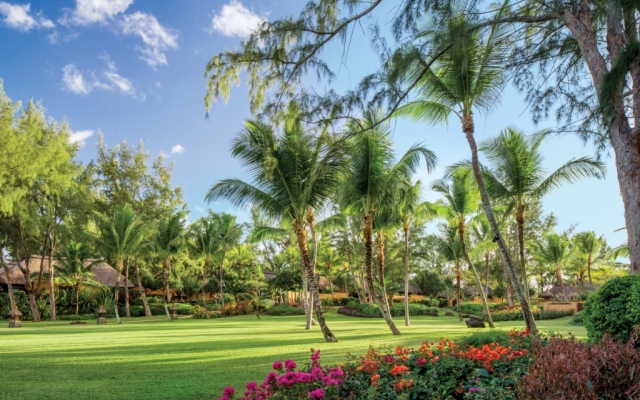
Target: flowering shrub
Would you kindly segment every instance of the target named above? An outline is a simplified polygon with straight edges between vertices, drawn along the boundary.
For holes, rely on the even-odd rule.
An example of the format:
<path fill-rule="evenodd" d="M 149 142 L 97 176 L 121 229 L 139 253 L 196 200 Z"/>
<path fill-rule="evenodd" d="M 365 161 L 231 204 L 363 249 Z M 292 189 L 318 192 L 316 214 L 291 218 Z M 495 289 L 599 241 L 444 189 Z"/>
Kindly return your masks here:
<path fill-rule="evenodd" d="M 534 336 L 527 331 L 520 332 L 514 331 L 509 334 L 510 347 L 497 343 L 489 343 L 478 347 L 457 343 L 443 339 L 437 343 L 425 341 L 418 350 L 398 346 L 393 352 L 385 348 L 376 349 L 371 348 L 365 356 L 351 359 L 343 368 L 345 375 L 341 393 L 347 392 L 350 397 L 341 398 L 368 399 L 396 399 L 401 392 L 408 398 L 451 399 L 492 399 L 513 398 L 515 384 L 526 371 L 530 360 L 529 351 Z"/>
<path fill-rule="evenodd" d="M 338 367 L 323 368 L 320 364 L 320 350 L 311 349 L 311 362 L 306 368 L 299 370 L 296 361 L 288 360 L 284 362 L 277 361 L 272 366 L 274 371 L 270 372 L 260 385 L 255 382 L 249 382 L 243 394 L 238 399 L 243 400 L 286 399 L 332 399 L 339 398 L 339 386 L 343 383 L 344 371 Z M 228 387 L 223 390 L 223 396 L 217 400 L 230 400 L 235 398 L 235 388 Z"/>
<path fill-rule="evenodd" d="M 529 373 L 523 377 L 518 385 L 518 400 L 556 399 L 594 400 L 603 399 L 640 399 L 640 352 L 635 346 L 639 344 L 638 339 L 639 327 L 630 334 L 630 340 L 625 344 L 617 343 L 612 336 L 606 335 L 600 344 L 591 344 L 579 342 L 572 337 L 568 340 L 558 337 L 551 338 L 547 343 L 541 342 L 535 343 L 532 350 L 533 360 Z"/>

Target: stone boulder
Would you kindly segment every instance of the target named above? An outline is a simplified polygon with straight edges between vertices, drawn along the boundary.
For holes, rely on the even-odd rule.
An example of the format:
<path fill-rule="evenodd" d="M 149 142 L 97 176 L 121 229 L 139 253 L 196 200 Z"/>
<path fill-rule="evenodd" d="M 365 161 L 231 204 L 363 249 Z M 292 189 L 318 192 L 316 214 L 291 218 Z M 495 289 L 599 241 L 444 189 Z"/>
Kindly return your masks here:
<path fill-rule="evenodd" d="M 465 322 L 468 328 L 486 328 L 486 326 L 484 322 L 481 318 L 474 316 L 470 316 Z"/>
<path fill-rule="evenodd" d="M 451 312 L 452 311 L 447 311 L 445 314 L 445 316 L 455 316 L 455 313 Z"/>

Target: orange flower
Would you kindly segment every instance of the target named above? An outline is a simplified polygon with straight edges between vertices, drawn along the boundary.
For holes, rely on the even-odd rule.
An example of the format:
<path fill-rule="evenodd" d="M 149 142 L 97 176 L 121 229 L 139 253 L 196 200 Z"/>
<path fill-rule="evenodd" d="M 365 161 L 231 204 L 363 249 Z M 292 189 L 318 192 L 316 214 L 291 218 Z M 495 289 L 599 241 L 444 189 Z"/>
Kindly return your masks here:
<path fill-rule="evenodd" d="M 409 368 L 407 366 L 403 365 L 396 365 L 398 366 L 394 366 L 390 371 L 391 374 L 395 376 L 396 376 L 402 373 L 406 373 L 406 375 L 409 375 L 409 371 L 408 373 Z"/>

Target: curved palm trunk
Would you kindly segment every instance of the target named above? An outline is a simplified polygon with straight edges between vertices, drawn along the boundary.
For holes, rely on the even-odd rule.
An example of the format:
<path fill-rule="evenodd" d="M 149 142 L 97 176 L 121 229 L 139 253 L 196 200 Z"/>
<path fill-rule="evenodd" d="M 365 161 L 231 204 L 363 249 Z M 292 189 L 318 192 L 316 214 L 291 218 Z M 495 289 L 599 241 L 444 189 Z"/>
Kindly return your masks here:
<path fill-rule="evenodd" d="M 304 263 L 301 256 L 301 264 L 303 265 L 302 270 L 302 282 L 303 287 L 302 294 L 302 300 L 303 306 L 305 313 L 305 329 L 307 330 L 311 329 L 312 321 L 311 323 L 312 315 L 312 311 L 310 306 L 309 297 L 310 299 L 309 292 L 309 284 L 308 273 L 304 267 Z"/>
<path fill-rule="evenodd" d="M 462 252 L 469 269 L 471 269 L 477 284 L 480 293 L 483 306 L 483 311 L 487 319 L 490 328 L 495 328 L 491 315 L 487 302 L 486 294 L 484 289 L 479 275 L 475 267 L 471 261 L 467 252 L 466 248 L 465 233 L 465 229 L 463 225 L 459 223 L 459 229 L 458 231 L 460 238 Z"/>
<path fill-rule="evenodd" d="M 55 248 L 54 244 L 49 247 L 49 255 L 48 259 L 49 271 L 49 276 L 48 280 L 49 286 L 49 291 L 50 313 L 50 320 L 55 322 L 56 318 L 56 312 L 55 289 L 54 282 L 53 253 Z M 55 243 L 55 234 L 52 242 Z"/>
<path fill-rule="evenodd" d="M 312 273 L 311 277 L 315 279 L 315 272 L 317 263 L 318 245 L 314 222 L 314 218 L 313 211 L 310 206 L 307 211 L 306 219 L 309 227 L 312 238 L 314 249 L 312 267 Z M 313 304 L 314 300 L 310 295 L 307 302 L 309 302 L 308 307 L 309 312 L 307 315 L 307 324 L 311 325 L 305 329 L 310 329 L 310 326 L 319 324 L 313 317 Z"/>
<path fill-rule="evenodd" d="M 15 305 L 15 300 L 13 290 L 11 278 L 9 269 L 5 262 L 1 250 L 0 252 L 0 263 L 2 263 L 3 268 L 5 272 L 7 283 L 8 291 L 10 302 L 11 309 L 14 309 L 16 304 Z"/>
<path fill-rule="evenodd" d="M 527 328 L 533 331 L 537 330 L 536 325 L 527 296 L 523 287 L 519 282 L 517 270 L 500 232 L 499 227 L 492 208 L 487 190 L 482 175 L 479 162 L 477 145 L 474 136 L 474 128 L 473 117 L 470 115 L 465 115 L 463 122 L 463 131 L 467 139 L 471 152 L 472 167 L 481 197 L 484 210 L 493 232 L 497 240 L 498 246 L 516 295 L 521 305 L 523 315 Z"/>
<path fill-rule="evenodd" d="M 385 276 L 384 270 L 385 268 L 384 239 L 384 235 L 382 231 L 379 231 L 377 235 L 377 257 L 379 268 L 379 277 L 381 285 L 382 295 L 383 300 L 388 313 L 390 314 L 390 310 L 388 296 L 386 291 Z"/>
<path fill-rule="evenodd" d="M 565 285 L 562 276 L 561 269 L 559 264 L 556 264 L 556 272 L 558 280 L 558 282 L 561 287 L 563 295 L 566 296 L 567 292 L 566 294 Z"/>
<path fill-rule="evenodd" d="M 456 308 L 458 316 L 460 321 L 463 321 L 461 310 L 461 267 L 457 261 L 456 263 Z"/>
<path fill-rule="evenodd" d="M 125 305 L 125 316 L 127 317 L 131 317 L 130 311 L 129 292 L 128 284 L 129 282 L 129 265 L 130 259 L 128 256 L 125 265 L 125 281 L 124 285 Z"/>
<path fill-rule="evenodd" d="M 78 316 L 79 314 L 79 292 L 80 288 L 78 284 L 75 288 L 75 315 Z"/>
<path fill-rule="evenodd" d="M 117 324 L 120 324 L 121 322 L 118 310 L 119 291 L 120 277 L 123 266 L 123 261 L 119 259 L 118 259 L 116 263 L 117 270 L 115 286 L 115 292 L 114 297 L 115 295 L 114 305 L 116 321 Z"/>
<path fill-rule="evenodd" d="M 205 289 L 207 273 L 210 261 L 210 258 L 208 254 L 205 258 L 203 269 L 202 293 L 203 299 L 202 297 L 203 305 L 203 306 L 205 310 L 205 314 L 207 319 L 209 318 L 209 311 L 207 307 L 206 299 L 205 294 Z"/>
<path fill-rule="evenodd" d="M 486 252 L 485 255 L 485 284 L 488 289 L 489 287 L 489 258 L 490 256 L 488 252 Z"/>
<path fill-rule="evenodd" d="M 375 291 L 372 267 L 373 261 L 372 252 L 373 254 L 373 244 L 372 240 L 373 232 L 373 218 L 369 215 L 365 215 L 364 218 L 363 230 L 365 245 L 365 268 L 366 280 L 369 292 L 370 300 L 373 299 L 380 309 L 384 319 L 394 335 L 400 335 L 401 333 L 395 325 L 383 301 L 376 295 Z"/>
<path fill-rule="evenodd" d="M 512 295 L 512 286 L 511 286 L 506 265 L 502 259 L 503 272 L 505 281 L 506 291 L 507 302 L 509 307 L 513 307 L 514 305 Z"/>
<path fill-rule="evenodd" d="M 518 230 L 518 243 L 520 260 L 522 271 L 523 284 L 526 295 L 528 300 L 530 301 L 529 286 L 526 264 L 525 251 L 524 228 L 525 218 L 524 214 L 525 210 L 523 205 L 519 205 L 516 214 L 516 218 Z"/>
<path fill-rule="evenodd" d="M 405 249 L 404 266 L 405 278 L 404 289 L 405 326 L 410 326 L 409 305 L 409 279 L 410 275 L 409 270 L 409 227 L 405 225 L 404 229 L 404 245 Z"/>
<path fill-rule="evenodd" d="M 138 262 L 136 257 L 134 264 L 135 262 L 135 268 L 138 287 L 143 303 L 145 314 L 146 317 L 152 316 L 150 309 L 143 286 L 142 286 Z"/>
<path fill-rule="evenodd" d="M 303 263 L 303 268 L 307 273 L 311 295 L 313 300 L 313 305 L 315 309 L 317 319 L 324 337 L 327 342 L 337 342 L 338 340 L 329 329 L 324 318 L 321 306 L 318 289 L 317 281 L 313 275 L 313 269 L 307 245 L 306 231 L 302 228 L 298 226 L 296 229 L 297 242 Z"/>
<path fill-rule="evenodd" d="M 170 262 L 167 258 L 163 262 L 163 283 L 165 295 L 164 298 L 164 307 L 167 318 L 169 322 L 172 322 L 172 319 L 168 309 L 168 303 L 170 302 L 169 281 L 169 277 L 168 275 L 170 266 Z"/>
<path fill-rule="evenodd" d="M 592 281 L 591 272 L 592 256 L 590 252 L 587 259 L 587 275 L 590 283 L 594 283 Z"/>

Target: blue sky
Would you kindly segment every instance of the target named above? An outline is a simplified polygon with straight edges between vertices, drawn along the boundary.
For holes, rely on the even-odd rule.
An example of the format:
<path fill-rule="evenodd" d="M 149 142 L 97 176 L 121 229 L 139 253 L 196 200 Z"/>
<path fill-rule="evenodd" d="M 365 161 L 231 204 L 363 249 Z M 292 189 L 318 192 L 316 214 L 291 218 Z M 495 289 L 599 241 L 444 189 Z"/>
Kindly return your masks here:
<path fill-rule="evenodd" d="M 31 1 L 0 1 L 0 74 L 7 95 L 15 101 L 40 100 L 52 118 L 69 122 L 75 139 L 84 143 L 78 156 L 86 163 L 95 157 L 95 141 L 99 130 L 110 147 L 124 140 L 134 144 L 141 140 L 154 157 L 162 153 L 174 164 L 174 184 L 183 186 L 192 219 L 201 215 L 206 208 L 236 213 L 246 218 L 246 213 L 223 202 L 207 205 L 203 200 L 207 189 L 219 179 L 244 176 L 240 166 L 229 154 L 230 140 L 250 115 L 247 90 L 243 85 L 233 89 L 229 103 L 217 102 L 212 108 L 209 120 L 205 120 L 203 100 L 205 92 L 204 66 L 210 57 L 228 48 L 237 48 L 240 42 L 262 18 L 271 19 L 298 13 L 307 0 L 271 1 L 230 0 L 190 1 L 133 0 L 79 0 Z M 626 233 L 613 231 L 624 226 L 623 209 L 616 178 L 613 158 L 606 158 L 608 172 L 605 181 L 590 179 L 555 190 L 544 201 L 546 211 L 556 213 L 561 231 L 576 223 L 578 230 L 592 230 L 605 235 L 612 245 L 617 245 L 626 240 Z M 447 165 L 469 157 L 469 150 L 458 122 L 452 120 L 449 125 L 432 126 L 404 121 L 394 122 L 397 152 L 405 151 L 414 142 L 422 142 L 436 152 L 440 160 L 439 169 L 430 177 L 422 169 L 417 177 L 426 183 L 438 177 Z M 377 60 L 366 37 L 367 31 L 365 25 L 354 33 L 348 57 L 342 61 L 342 49 L 337 43 L 323 53 L 340 72 L 331 86 L 341 91 L 351 87 L 365 74 L 374 70 Z M 528 132 L 554 125 L 552 119 L 535 127 L 521 95 L 509 85 L 499 105 L 486 117 L 476 117 L 477 141 L 497 135 L 504 127 L 513 126 Z M 544 144 L 545 166 L 551 170 L 572 158 L 593 154 L 593 148 L 572 137 L 550 139 Z M 375 16 L 381 24 L 386 22 L 394 9 L 383 9 Z M 328 84 L 309 79 L 307 83 L 322 91 Z M 433 199 L 433 194 L 427 193 L 427 199 Z"/>

